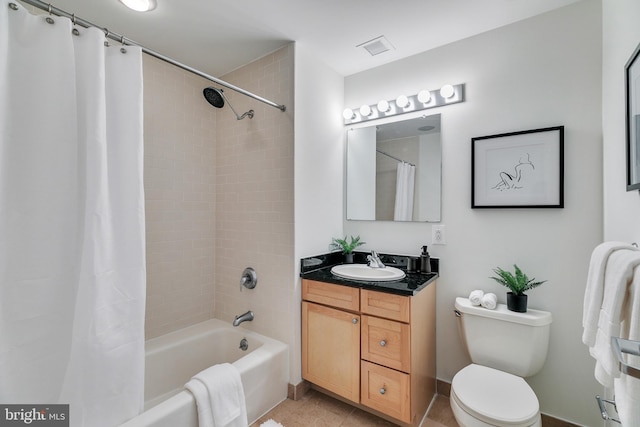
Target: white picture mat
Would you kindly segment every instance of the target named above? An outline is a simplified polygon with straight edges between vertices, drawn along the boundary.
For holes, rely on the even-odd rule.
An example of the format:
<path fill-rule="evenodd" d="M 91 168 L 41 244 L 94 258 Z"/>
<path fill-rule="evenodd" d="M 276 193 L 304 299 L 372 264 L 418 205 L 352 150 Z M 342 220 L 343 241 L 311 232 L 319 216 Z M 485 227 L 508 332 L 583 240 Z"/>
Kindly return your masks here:
<path fill-rule="evenodd" d="M 561 194 L 560 129 L 555 128 L 541 132 L 531 132 L 483 138 L 474 140 L 474 203 L 475 207 L 494 206 L 555 206 L 560 204 Z"/>

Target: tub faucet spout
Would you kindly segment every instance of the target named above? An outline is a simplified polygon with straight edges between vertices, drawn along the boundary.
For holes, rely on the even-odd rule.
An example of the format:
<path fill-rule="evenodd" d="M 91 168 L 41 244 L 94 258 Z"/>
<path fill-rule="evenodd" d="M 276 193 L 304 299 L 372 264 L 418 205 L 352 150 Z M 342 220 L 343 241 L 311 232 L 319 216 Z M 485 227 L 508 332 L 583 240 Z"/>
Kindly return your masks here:
<path fill-rule="evenodd" d="M 234 320 L 233 321 L 233 326 L 235 327 L 246 321 L 253 321 L 254 317 L 254 313 L 251 311 L 247 311 L 246 313 L 239 315 L 235 316 Z"/>

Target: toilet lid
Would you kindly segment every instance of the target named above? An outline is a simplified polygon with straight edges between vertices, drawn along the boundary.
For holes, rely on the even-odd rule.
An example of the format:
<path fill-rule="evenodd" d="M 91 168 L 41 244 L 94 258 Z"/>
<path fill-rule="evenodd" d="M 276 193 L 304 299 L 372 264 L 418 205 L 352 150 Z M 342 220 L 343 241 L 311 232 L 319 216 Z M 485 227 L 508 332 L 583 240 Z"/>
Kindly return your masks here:
<path fill-rule="evenodd" d="M 526 382 L 520 377 L 494 369 L 475 364 L 471 364 L 460 371 L 454 376 L 452 383 L 452 391 L 465 411 L 473 416 L 490 424 L 498 422 L 502 425 L 508 426 L 527 425 L 538 416 L 539 404 L 536 395 Z"/>

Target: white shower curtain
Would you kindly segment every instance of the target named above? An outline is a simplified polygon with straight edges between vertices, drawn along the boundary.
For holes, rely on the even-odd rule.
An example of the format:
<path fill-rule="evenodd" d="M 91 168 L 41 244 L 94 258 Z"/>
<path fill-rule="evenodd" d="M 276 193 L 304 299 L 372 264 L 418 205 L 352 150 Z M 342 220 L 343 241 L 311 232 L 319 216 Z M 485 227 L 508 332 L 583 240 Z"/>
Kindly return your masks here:
<path fill-rule="evenodd" d="M 396 189 L 394 216 L 394 221 L 412 221 L 413 215 L 414 194 L 415 176 L 415 166 L 405 162 L 399 162 L 397 166 Z"/>
<path fill-rule="evenodd" d="M 144 374 L 144 321 L 145 287 L 144 204 L 142 180 L 142 62 L 140 49 L 127 46 L 124 54 L 120 46 L 104 47 L 104 34 L 99 30 L 78 28 L 80 36 L 73 36 L 70 19 L 31 15 L 19 4 L 16 11 L 4 0 L 0 6 L 0 402 L 4 404 L 70 404 L 71 426 L 115 426 L 142 410 Z"/>

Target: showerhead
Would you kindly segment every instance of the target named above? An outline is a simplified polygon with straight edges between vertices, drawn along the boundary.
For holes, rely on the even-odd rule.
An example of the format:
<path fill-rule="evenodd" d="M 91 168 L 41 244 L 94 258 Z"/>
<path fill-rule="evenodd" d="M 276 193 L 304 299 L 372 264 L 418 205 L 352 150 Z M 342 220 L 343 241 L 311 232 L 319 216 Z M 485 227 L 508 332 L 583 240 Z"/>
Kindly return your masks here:
<path fill-rule="evenodd" d="M 217 108 L 222 108 L 224 105 L 224 99 L 221 90 L 212 87 L 208 87 L 203 90 L 204 98 L 213 106 Z"/>
<path fill-rule="evenodd" d="M 235 110 L 229 102 L 224 94 L 223 89 L 219 89 L 211 87 L 208 87 L 203 90 L 203 94 L 206 100 L 213 106 L 217 108 L 221 108 L 225 106 L 225 102 L 228 103 L 233 112 L 236 116 L 237 120 L 244 119 L 247 115 L 251 120 L 254 115 L 254 110 L 250 110 L 244 113 L 240 117 Z"/>

